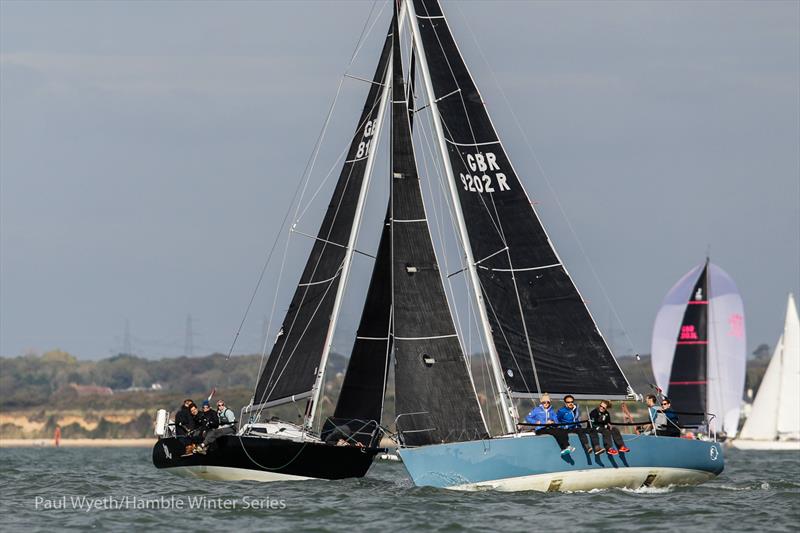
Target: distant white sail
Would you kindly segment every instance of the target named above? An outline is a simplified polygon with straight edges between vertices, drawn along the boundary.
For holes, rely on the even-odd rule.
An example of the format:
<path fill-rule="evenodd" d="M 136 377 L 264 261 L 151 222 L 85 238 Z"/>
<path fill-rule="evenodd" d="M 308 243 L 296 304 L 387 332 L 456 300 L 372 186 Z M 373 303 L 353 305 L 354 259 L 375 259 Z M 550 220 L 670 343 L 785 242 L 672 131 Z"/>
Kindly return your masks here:
<path fill-rule="evenodd" d="M 777 436 L 778 417 L 781 385 L 781 355 L 783 347 L 783 337 L 782 335 L 776 346 L 769 364 L 763 377 L 756 396 L 752 404 L 752 408 L 739 436 L 742 439 L 765 440 L 774 440 Z"/>
<path fill-rule="evenodd" d="M 800 440 L 800 366 L 800 321 L 793 295 L 789 294 L 783 332 L 777 344 L 752 406 L 751 413 L 742 430 L 740 438 L 750 440 Z"/>
<path fill-rule="evenodd" d="M 800 439 L 800 320 L 793 295 L 789 294 L 783 336 L 783 342 L 780 399 L 777 428 L 778 436 L 783 439 Z"/>

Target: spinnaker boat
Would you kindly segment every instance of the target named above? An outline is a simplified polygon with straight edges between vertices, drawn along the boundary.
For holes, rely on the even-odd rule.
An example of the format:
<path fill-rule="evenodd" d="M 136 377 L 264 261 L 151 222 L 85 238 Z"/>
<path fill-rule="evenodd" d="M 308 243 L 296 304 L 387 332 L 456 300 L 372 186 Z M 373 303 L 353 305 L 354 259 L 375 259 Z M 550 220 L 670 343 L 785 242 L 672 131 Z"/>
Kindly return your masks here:
<path fill-rule="evenodd" d="M 734 281 L 727 273 L 707 259 L 684 275 L 668 292 L 657 315 L 653 331 L 651 361 L 654 376 L 658 386 L 670 399 L 685 426 L 696 428 L 701 434 L 718 433 L 722 439 L 736 435 L 739 422 L 746 371 L 746 350 L 745 319 L 742 300 Z M 715 415 L 706 422 L 705 412 Z"/>

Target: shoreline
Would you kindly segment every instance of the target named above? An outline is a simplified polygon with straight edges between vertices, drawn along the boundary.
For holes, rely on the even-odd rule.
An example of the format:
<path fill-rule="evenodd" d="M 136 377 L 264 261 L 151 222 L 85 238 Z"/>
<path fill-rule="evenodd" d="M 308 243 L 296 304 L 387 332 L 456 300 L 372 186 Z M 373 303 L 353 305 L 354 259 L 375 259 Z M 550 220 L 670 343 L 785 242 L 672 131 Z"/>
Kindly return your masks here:
<path fill-rule="evenodd" d="M 59 447 L 135 447 L 151 447 L 156 443 L 156 439 L 152 438 L 96 439 L 62 439 Z M 56 448 L 53 438 L 41 439 L 10 439 L 0 438 L 0 448 Z"/>

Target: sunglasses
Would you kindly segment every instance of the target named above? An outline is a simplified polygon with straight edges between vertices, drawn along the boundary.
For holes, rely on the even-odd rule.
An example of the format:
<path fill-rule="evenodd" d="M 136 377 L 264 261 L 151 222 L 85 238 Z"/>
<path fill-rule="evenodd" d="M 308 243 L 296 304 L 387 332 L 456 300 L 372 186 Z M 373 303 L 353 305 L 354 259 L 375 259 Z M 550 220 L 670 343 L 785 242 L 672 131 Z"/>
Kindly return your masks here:
<path fill-rule="evenodd" d="M 544 401 L 540 403 L 545 404 L 547 404 L 548 405 L 552 403 L 549 401 Z"/>
<path fill-rule="evenodd" d="M 668 402 L 662 402 L 661 405 L 664 406 L 670 405 L 670 403 Z"/>

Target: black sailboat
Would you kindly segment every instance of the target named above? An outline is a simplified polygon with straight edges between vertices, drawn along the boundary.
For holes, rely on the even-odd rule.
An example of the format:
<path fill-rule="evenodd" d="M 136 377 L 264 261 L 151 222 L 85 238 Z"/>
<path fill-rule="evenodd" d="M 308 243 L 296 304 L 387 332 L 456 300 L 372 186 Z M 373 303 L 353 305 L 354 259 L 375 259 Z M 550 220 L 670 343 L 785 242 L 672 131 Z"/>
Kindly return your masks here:
<path fill-rule="evenodd" d="M 259 376 L 252 401 L 241 413 L 248 420 L 235 435 L 220 437 L 215 450 L 206 454 L 184 454 L 186 440 L 166 434 L 153 448 L 153 461 L 156 467 L 208 479 L 254 479 L 263 481 L 316 478 L 334 479 L 363 476 L 379 452 L 380 424 L 389 349 L 388 332 L 390 289 L 387 284 L 389 268 L 388 231 L 384 231 L 359 333 L 354 345 L 347 379 L 334 415 L 319 434 L 313 432 L 312 427 L 323 390 L 324 373 L 349 272 L 375 152 L 375 139 L 379 136 L 381 119 L 388 102 L 388 87 L 391 80 L 392 44 L 397 35 L 390 28 L 354 135 L 328 207 L 272 350 Z M 264 409 L 301 401 L 306 405 L 303 425 L 274 419 L 259 421 Z"/>

